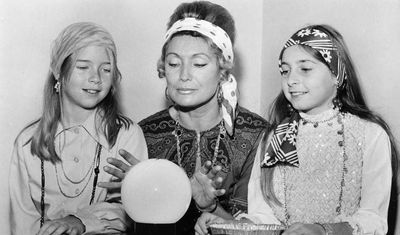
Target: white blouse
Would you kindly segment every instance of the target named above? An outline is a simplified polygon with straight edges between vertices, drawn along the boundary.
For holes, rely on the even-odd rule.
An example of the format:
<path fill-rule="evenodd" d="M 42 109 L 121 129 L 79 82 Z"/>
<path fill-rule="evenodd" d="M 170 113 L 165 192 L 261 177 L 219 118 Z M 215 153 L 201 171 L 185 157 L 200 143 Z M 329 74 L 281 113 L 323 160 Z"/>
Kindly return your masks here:
<path fill-rule="evenodd" d="M 148 159 L 147 149 L 143 133 L 140 127 L 134 123 L 127 129 L 121 128 L 114 146 L 110 148 L 107 141 L 103 135 L 98 135 L 95 126 L 95 117 L 93 113 L 83 124 L 63 129 L 60 124 L 54 141 L 57 154 L 63 160 L 55 165 L 48 161 L 44 161 L 45 183 L 45 220 L 59 219 L 69 215 L 74 215 L 82 221 L 86 228 L 85 234 L 107 234 L 126 230 L 128 218 L 120 202 L 120 192 L 105 189 L 96 187 L 93 203 L 89 205 L 93 190 L 94 170 L 96 164 L 96 148 L 98 143 L 103 147 L 100 154 L 98 182 L 108 182 L 114 179 L 111 175 L 103 171 L 103 167 L 108 165 L 106 159 L 112 157 L 124 160 L 118 153 L 118 149 L 124 149 L 140 160 Z M 39 231 L 41 212 L 41 162 L 39 158 L 31 154 L 30 147 L 30 138 L 39 125 L 35 124 L 22 132 L 16 139 L 11 164 L 9 181 L 11 204 L 11 228 L 12 234 L 34 234 Z"/>
<path fill-rule="evenodd" d="M 274 172 L 273 184 L 276 195 L 280 202 L 287 206 L 278 206 L 272 203 L 268 204 L 263 198 L 260 183 L 261 171 L 260 164 L 262 156 L 259 148 L 255 158 L 248 187 L 248 214 L 239 217 L 245 217 L 256 223 L 271 224 L 277 224 L 284 223 L 286 214 L 290 214 L 289 225 L 296 222 L 309 223 L 327 223 L 348 222 L 354 228 L 354 234 L 387 234 L 387 217 L 392 179 L 391 164 L 391 151 L 389 138 L 385 131 L 378 125 L 361 119 L 351 114 L 347 114 L 344 118 L 345 138 L 345 150 L 348 157 L 345 162 L 346 170 L 343 178 L 343 150 L 337 143 L 343 138 L 334 134 L 342 126 L 335 121 L 321 123 L 315 128 L 312 123 L 304 124 L 301 120 L 298 132 L 297 147 L 300 164 L 298 168 L 291 166 L 278 166 Z M 341 183 L 344 177 L 344 185 L 342 189 L 342 200 L 338 200 L 341 190 Z M 337 214 L 337 209 L 340 204 L 341 213 Z"/>

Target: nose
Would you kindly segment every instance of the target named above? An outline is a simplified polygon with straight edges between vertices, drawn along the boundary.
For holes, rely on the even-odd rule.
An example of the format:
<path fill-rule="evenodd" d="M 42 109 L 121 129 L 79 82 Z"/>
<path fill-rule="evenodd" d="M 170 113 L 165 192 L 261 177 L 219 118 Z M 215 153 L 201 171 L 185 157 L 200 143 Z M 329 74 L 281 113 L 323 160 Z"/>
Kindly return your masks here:
<path fill-rule="evenodd" d="M 100 69 L 93 69 L 90 75 L 89 81 L 96 84 L 101 83 L 101 80 Z"/>
<path fill-rule="evenodd" d="M 189 66 L 184 64 L 183 64 L 181 68 L 180 75 L 180 80 L 183 81 L 187 81 L 191 79 L 191 75 Z"/>
<path fill-rule="evenodd" d="M 292 86 L 299 83 L 299 79 L 298 76 L 295 75 L 295 73 L 290 73 L 289 75 L 288 73 L 287 80 L 287 84 L 290 86 Z"/>

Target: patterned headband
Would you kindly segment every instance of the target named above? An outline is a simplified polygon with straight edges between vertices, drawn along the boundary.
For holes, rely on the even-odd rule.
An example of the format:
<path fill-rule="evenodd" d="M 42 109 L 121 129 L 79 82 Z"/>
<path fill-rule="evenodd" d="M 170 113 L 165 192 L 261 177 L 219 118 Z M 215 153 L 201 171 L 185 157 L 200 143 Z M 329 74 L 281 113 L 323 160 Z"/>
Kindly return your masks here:
<path fill-rule="evenodd" d="M 222 52 L 223 55 L 226 60 L 232 63 L 234 58 L 231 40 L 229 36 L 224 30 L 217 26 L 207 21 L 194 18 L 185 18 L 175 22 L 170 28 L 167 32 L 165 36 L 165 41 L 168 41 L 176 32 L 185 31 L 194 31 L 199 33 L 211 39 Z"/>
<path fill-rule="evenodd" d="M 284 47 L 281 52 L 279 59 L 279 68 L 281 73 L 283 71 L 281 67 L 283 51 L 287 48 L 294 45 L 305 45 L 310 47 L 319 52 L 322 56 L 324 60 L 329 66 L 328 66 L 333 74 L 336 76 L 338 84 L 337 85 L 338 88 L 342 86 L 347 77 L 345 66 L 338 52 L 338 48 L 335 44 L 330 35 L 322 31 L 321 29 L 314 26 L 310 26 L 301 29 L 297 32 L 285 43 Z"/>
<path fill-rule="evenodd" d="M 92 45 L 103 46 L 111 51 L 116 56 L 116 47 L 112 38 L 112 37 L 107 30 L 100 26 L 90 22 L 78 22 L 70 25 L 63 30 L 54 41 L 52 45 L 51 59 L 50 68 L 56 80 L 58 80 L 60 76 L 60 72 L 62 64 L 67 57 L 73 53 L 87 46 Z"/>

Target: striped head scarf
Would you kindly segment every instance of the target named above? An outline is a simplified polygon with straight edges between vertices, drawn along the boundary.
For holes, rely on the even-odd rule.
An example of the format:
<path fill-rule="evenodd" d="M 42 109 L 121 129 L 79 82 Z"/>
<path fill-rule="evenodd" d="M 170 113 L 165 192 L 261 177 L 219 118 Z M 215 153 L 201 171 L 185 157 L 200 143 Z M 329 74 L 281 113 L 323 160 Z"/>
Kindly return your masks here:
<path fill-rule="evenodd" d="M 285 44 L 280 54 L 279 59 L 279 66 L 280 72 L 282 72 L 281 63 L 282 56 L 285 49 L 291 46 L 296 45 L 305 45 L 310 47 L 319 52 L 328 66 L 332 73 L 336 76 L 337 80 L 337 88 L 341 87 L 347 78 L 346 72 L 345 65 L 338 51 L 338 47 L 332 39 L 329 33 L 325 32 L 323 28 L 317 25 L 305 27 L 299 30 L 294 34 L 291 37 Z"/>
<path fill-rule="evenodd" d="M 103 46 L 110 52 L 114 55 L 113 67 L 116 63 L 116 47 L 114 43 L 113 39 L 110 33 L 105 29 L 103 27 L 90 22 L 78 22 L 80 23 L 75 23 L 68 26 L 62 31 L 54 41 L 52 45 L 50 69 L 54 76 L 56 80 L 59 80 L 61 67 L 64 61 L 67 57 L 85 47 L 94 45 L 99 46 Z"/>

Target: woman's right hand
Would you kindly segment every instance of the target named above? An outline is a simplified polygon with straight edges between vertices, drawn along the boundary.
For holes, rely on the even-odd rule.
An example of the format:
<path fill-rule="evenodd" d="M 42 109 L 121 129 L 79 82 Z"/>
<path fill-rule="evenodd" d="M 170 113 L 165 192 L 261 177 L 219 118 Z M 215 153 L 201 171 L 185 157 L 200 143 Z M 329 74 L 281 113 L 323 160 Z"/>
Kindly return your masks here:
<path fill-rule="evenodd" d="M 224 194 L 226 190 L 222 189 L 218 189 L 221 184 L 223 179 L 216 174 L 221 170 L 221 166 L 214 166 L 213 168 L 211 161 L 207 161 L 199 170 L 196 170 L 190 180 L 191 184 L 192 192 L 192 196 L 196 203 L 199 208 L 206 208 L 214 206 L 216 202 L 216 198 Z"/>
<path fill-rule="evenodd" d="M 98 185 L 100 187 L 110 189 L 120 189 L 122 184 L 122 180 L 124 179 L 127 172 L 135 165 L 140 162 L 140 161 L 131 154 L 125 150 L 120 148 L 119 153 L 126 161 L 126 162 L 123 161 L 113 157 L 107 158 L 107 162 L 113 166 L 115 167 L 106 166 L 102 169 L 106 172 L 117 178 L 115 180 L 108 182 L 99 182 Z"/>
<path fill-rule="evenodd" d="M 210 224 L 219 223 L 226 223 L 227 220 L 224 219 L 220 217 L 210 213 L 204 212 L 198 219 L 195 226 L 195 234 L 198 235 L 206 235 L 210 234 L 208 230 L 210 225 Z"/>

